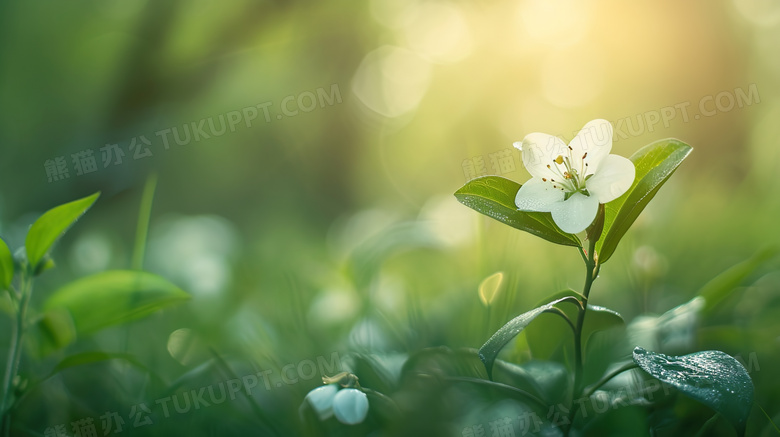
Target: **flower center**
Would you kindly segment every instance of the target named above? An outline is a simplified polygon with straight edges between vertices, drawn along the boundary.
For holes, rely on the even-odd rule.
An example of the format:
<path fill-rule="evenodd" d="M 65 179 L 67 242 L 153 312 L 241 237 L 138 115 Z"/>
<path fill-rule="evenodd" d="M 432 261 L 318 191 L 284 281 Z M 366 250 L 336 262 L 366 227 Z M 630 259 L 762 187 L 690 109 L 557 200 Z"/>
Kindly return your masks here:
<path fill-rule="evenodd" d="M 565 192 L 565 196 L 564 200 L 568 200 L 573 194 L 581 193 L 589 197 L 589 193 L 586 188 L 586 182 L 593 174 L 588 172 L 588 163 L 584 161 L 587 156 L 587 152 L 576 162 L 571 155 L 573 149 L 568 146 L 567 156 L 560 155 L 555 158 L 552 163 L 547 165 L 547 168 L 553 171 L 557 176 L 549 180 L 552 184 L 554 188 L 559 189 Z M 548 182 L 547 178 L 542 178 L 543 182 Z"/>

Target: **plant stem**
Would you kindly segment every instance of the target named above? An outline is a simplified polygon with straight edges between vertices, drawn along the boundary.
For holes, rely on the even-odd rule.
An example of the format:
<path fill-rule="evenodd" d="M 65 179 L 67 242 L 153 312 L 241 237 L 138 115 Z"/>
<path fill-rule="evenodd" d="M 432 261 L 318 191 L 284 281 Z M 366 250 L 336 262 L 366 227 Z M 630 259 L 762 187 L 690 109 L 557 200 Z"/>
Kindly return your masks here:
<path fill-rule="evenodd" d="M 575 373 L 574 394 L 579 394 L 582 388 L 581 383 L 583 367 L 582 348 L 582 333 L 589 295 L 592 285 L 596 277 L 597 271 L 596 262 L 594 258 L 595 250 L 595 241 L 591 241 L 589 245 L 586 261 L 586 277 L 582 295 L 582 306 L 578 313 L 578 316 L 575 328 Z"/>
<path fill-rule="evenodd" d="M 582 383 L 583 373 L 582 333 L 589 295 L 592 285 L 598 274 L 599 267 L 595 251 L 596 239 L 590 239 L 587 253 L 579 249 L 586 266 L 586 277 L 582 295 L 582 304 L 579 310 L 574 333 L 575 367 L 575 372 L 574 383 L 572 393 L 572 404 L 569 415 L 569 423 L 565 433 L 567 435 L 573 423 L 574 416 L 576 411 L 573 404 L 574 400 L 579 398 L 583 391 Z"/>
<path fill-rule="evenodd" d="M 0 402 L 0 418 L 4 435 L 8 435 L 10 428 L 10 414 L 11 404 L 10 400 L 13 389 L 13 384 L 18 372 L 19 365 L 21 357 L 21 347 L 24 335 L 26 312 L 32 290 L 32 273 L 29 268 L 25 268 L 21 278 L 20 299 L 16 321 L 12 328 L 12 332 L 11 345 L 2 385 L 3 390 Z"/>

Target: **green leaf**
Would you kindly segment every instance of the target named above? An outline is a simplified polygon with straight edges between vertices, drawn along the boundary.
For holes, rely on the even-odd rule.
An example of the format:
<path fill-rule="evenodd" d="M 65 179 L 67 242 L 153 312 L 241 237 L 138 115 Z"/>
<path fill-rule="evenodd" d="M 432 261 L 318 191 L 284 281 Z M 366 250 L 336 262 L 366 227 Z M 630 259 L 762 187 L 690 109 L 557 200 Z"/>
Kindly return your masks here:
<path fill-rule="evenodd" d="M 639 215 L 653 198 L 658 191 L 692 150 L 692 147 L 676 139 L 665 139 L 650 144 L 637 151 L 630 159 L 634 162 L 636 170 L 636 177 L 634 182 L 626 193 L 605 205 L 605 220 L 602 234 L 603 238 L 597 242 L 596 249 L 599 256 L 599 262 L 603 264 L 612 256 L 619 242 Z"/>
<path fill-rule="evenodd" d="M 189 295 L 162 277 L 150 273 L 134 271 L 108 271 L 85 277 L 66 285 L 54 293 L 44 304 L 44 309 L 66 308 L 70 311 L 78 332 L 83 333 L 93 332 L 108 326 L 115 325 L 143 317 L 162 308 L 188 299 Z"/>
<path fill-rule="evenodd" d="M 0 290 L 8 289 L 12 281 L 14 272 L 14 263 L 12 253 L 4 240 L 0 239 Z"/>
<path fill-rule="evenodd" d="M 381 392 L 391 392 L 397 389 L 398 381 L 392 370 L 387 367 L 389 363 L 387 360 L 383 361 L 380 357 L 373 354 L 358 354 L 352 355 L 353 364 L 350 368 L 353 374 L 360 375 L 360 384 L 367 387 L 372 387 Z M 400 369 L 403 363 L 399 362 L 397 367 L 400 375 Z"/>
<path fill-rule="evenodd" d="M 551 360 L 563 357 L 559 353 L 565 354 L 562 349 L 573 349 L 573 335 L 572 330 L 558 314 L 552 313 L 539 315 L 534 324 L 534 328 L 524 332 L 532 357 L 537 360 Z M 541 306 L 552 300 L 556 300 L 566 297 L 574 297 L 567 301 L 571 305 L 562 305 L 558 307 L 565 313 L 572 322 L 577 322 L 578 310 L 585 297 L 573 289 L 564 289 L 538 302 L 535 306 Z"/>
<path fill-rule="evenodd" d="M 535 319 L 536 317 L 545 312 L 552 311 L 555 304 L 565 301 L 572 301 L 576 299 L 572 297 L 564 297 L 533 309 L 514 318 L 497 331 L 479 350 L 479 356 L 483 363 L 487 372 L 489 378 L 492 379 L 492 371 L 493 365 L 501 349 Z"/>
<path fill-rule="evenodd" d="M 132 355 L 123 353 L 118 353 L 98 351 L 90 351 L 72 355 L 65 358 L 57 364 L 47 378 L 52 376 L 66 369 L 87 364 L 115 359 L 120 359 L 132 364 L 142 370 L 149 371 L 146 367 L 137 361 Z"/>
<path fill-rule="evenodd" d="M 459 349 L 453 350 L 443 346 L 422 349 L 410 355 L 401 368 L 401 385 L 422 375 L 430 375 L 463 376 L 484 379 L 485 375 L 482 371 L 483 367 L 477 356 L 476 350 L 470 349 Z"/>
<path fill-rule="evenodd" d="M 699 334 L 697 329 L 701 311 L 705 304 L 704 298 L 697 296 L 689 301 L 671 309 L 659 316 L 639 315 L 632 320 L 627 330 L 628 337 L 633 345 L 651 349 L 660 349 L 671 353 L 688 351 L 693 347 Z"/>
<path fill-rule="evenodd" d="M 28 259 L 31 268 L 35 271 L 38 264 L 50 250 L 53 245 L 77 219 L 81 217 L 94 203 L 100 195 L 100 191 L 90 196 L 58 206 L 49 210 L 34 222 L 29 231 L 26 238 L 25 245 Z"/>
<path fill-rule="evenodd" d="M 572 330 L 558 317 L 541 315 L 535 323 L 534 328 L 526 331 L 527 340 L 533 357 L 540 360 L 548 360 L 553 358 L 562 345 L 573 352 L 572 339 Z M 619 313 L 607 308 L 589 304 L 583 327 L 582 338 L 584 350 L 587 350 L 587 345 L 590 338 L 594 333 L 615 327 L 624 326 L 625 323 Z M 569 296 L 575 299 L 568 300 L 575 305 L 560 306 L 562 311 L 567 315 L 572 322 L 576 321 L 578 314 L 578 302 L 585 298 L 578 292 L 569 289 L 558 292 L 548 298 L 554 300 Z"/>
<path fill-rule="evenodd" d="M 704 312 L 710 312 L 716 305 L 722 301 L 749 276 L 762 265 L 777 254 L 779 248 L 775 247 L 770 247 L 759 251 L 750 258 L 740 263 L 735 265 L 721 273 L 708 282 L 699 290 L 698 295 L 705 299 L 705 303 Z"/>
<path fill-rule="evenodd" d="M 76 354 L 66 357 L 55 366 L 47 375 L 40 379 L 32 381 L 31 385 L 26 390 L 26 394 L 41 387 L 42 383 L 51 378 L 60 372 L 69 368 L 104 361 L 115 359 L 120 359 L 135 367 L 148 375 L 152 383 L 157 386 L 162 386 L 164 383 L 159 376 L 151 371 L 130 354 L 98 351 L 90 351 Z"/>
<path fill-rule="evenodd" d="M 496 359 L 494 369 L 495 381 L 504 383 L 522 389 L 535 395 L 551 405 L 561 402 L 569 395 L 569 372 L 564 364 L 553 361 L 543 361 L 533 360 L 519 365 Z"/>
<path fill-rule="evenodd" d="M 704 351 L 682 356 L 669 356 L 653 352 L 637 347 L 633 353 L 633 359 L 640 367 L 652 376 L 675 387 L 683 394 L 708 406 L 732 423 L 739 435 L 744 435 L 747 419 L 753 403 L 754 386 L 746 370 L 737 360 L 721 351 Z"/>
<path fill-rule="evenodd" d="M 587 347 L 587 343 L 591 336 L 596 332 L 606 330 L 615 327 L 625 326 L 625 322 L 621 315 L 617 312 L 608 308 L 589 304 L 587 313 L 584 321 L 583 328 L 582 338 L 584 342 L 583 346 Z"/>
<path fill-rule="evenodd" d="M 156 385 L 161 386 L 165 383 L 154 373 L 147 367 L 130 354 L 113 352 L 95 351 L 88 351 L 68 356 L 63 359 L 43 378 L 34 382 L 32 387 L 28 388 L 28 391 L 32 390 L 41 385 L 45 381 L 62 371 L 70 368 L 114 359 L 121 360 L 131 365 L 150 377 L 151 382 Z"/>
<path fill-rule="evenodd" d="M 575 235 L 564 233 L 553 221 L 550 213 L 532 212 L 523 212 L 518 210 L 514 201 L 516 195 L 521 185 L 508 179 L 496 176 L 484 176 L 470 181 L 454 193 L 459 202 L 481 213 L 512 227 L 532 234 L 554 243 L 564 245 L 581 247 L 581 243 Z"/>
<path fill-rule="evenodd" d="M 44 357 L 56 351 L 65 347 L 71 343 L 76 339 L 77 335 L 73 320 L 70 314 L 66 309 L 60 308 L 56 308 L 45 312 L 31 324 L 30 328 L 31 346 L 38 357 Z"/>

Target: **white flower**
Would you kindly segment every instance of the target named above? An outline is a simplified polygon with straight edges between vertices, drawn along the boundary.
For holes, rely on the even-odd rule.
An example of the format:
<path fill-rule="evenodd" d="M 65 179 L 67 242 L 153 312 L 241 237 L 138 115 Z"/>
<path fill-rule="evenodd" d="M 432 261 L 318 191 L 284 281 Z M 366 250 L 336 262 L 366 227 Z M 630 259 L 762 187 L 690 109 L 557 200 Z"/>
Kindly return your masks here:
<path fill-rule="evenodd" d="M 522 153 L 523 164 L 533 177 L 519 189 L 515 201 L 519 211 L 550 212 L 554 221 L 565 233 L 577 233 L 586 229 L 595 219 L 599 205 L 613 200 L 625 193 L 631 186 L 635 177 L 635 168 L 633 162 L 626 158 L 611 153 L 613 129 L 607 120 L 596 119 L 586 124 L 568 146 L 556 136 L 539 133 L 531 133 L 520 142 L 514 144 Z"/>
<path fill-rule="evenodd" d="M 327 419 L 333 415 L 333 400 L 338 391 L 338 388 L 336 384 L 330 384 L 315 388 L 308 393 L 305 398 L 316 412 L 321 421 Z"/>
<path fill-rule="evenodd" d="M 364 420 L 367 414 L 369 405 L 366 394 L 359 390 L 352 388 L 344 388 L 337 393 L 333 400 L 333 411 L 337 419 L 344 424 L 353 425 L 360 423 Z"/>
<path fill-rule="evenodd" d="M 352 388 L 344 388 L 339 391 L 338 384 L 330 384 L 315 388 L 309 392 L 305 398 L 316 412 L 320 420 L 325 420 L 335 415 L 338 420 L 344 424 L 353 425 L 360 423 L 364 420 L 367 415 L 369 405 L 367 397 L 362 391 Z"/>

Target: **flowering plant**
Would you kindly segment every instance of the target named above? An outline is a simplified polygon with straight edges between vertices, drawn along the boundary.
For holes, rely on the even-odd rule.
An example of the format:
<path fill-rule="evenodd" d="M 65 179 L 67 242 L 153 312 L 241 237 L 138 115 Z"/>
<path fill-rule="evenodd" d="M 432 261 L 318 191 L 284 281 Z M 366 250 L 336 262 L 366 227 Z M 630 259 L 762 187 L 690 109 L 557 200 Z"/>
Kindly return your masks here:
<path fill-rule="evenodd" d="M 692 150 L 689 145 L 674 139 L 660 140 L 641 149 L 629 159 L 611 154 L 613 128 L 607 120 L 595 120 L 586 124 L 568 145 L 558 138 L 547 134 L 533 133 L 514 145 L 522 151 L 522 161 L 532 178 L 522 186 L 510 180 L 495 176 L 487 176 L 471 180 L 454 194 L 465 205 L 500 222 L 557 244 L 576 247 L 585 265 L 585 281 L 582 291 L 566 290 L 547 302 L 510 320 L 487 340 L 478 352 L 489 379 L 494 380 L 494 368 L 500 351 L 542 313 L 559 315 L 573 331 L 573 369 L 566 395 L 568 405 L 563 408 L 567 416 L 557 423 L 567 436 L 573 428 L 586 428 L 588 412 L 581 401 L 598 395 L 599 389 L 621 374 L 638 367 L 657 380 L 675 387 L 679 392 L 707 405 L 731 423 L 740 435 L 744 435 L 748 415 L 753 403 L 753 384 L 745 368 L 734 358 L 720 351 L 705 351 L 682 356 L 670 356 L 635 347 L 631 361 L 616 363 L 595 381 L 588 381 L 585 375 L 584 344 L 599 325 L 606 326 L 624 323 L 622 318 L 616 311 L 588 304 L 593 283 L 598 277 L 601 267 L 612 257 L 619 242 L 642 211 Z M 514 387 L 505 390 L 520 390 L 534 403 L 545 406 L 542 399 Z M 499 381 L 491 381 L 494 386 L 504 386 Z M 589 327 L 585 320 L 594 321 Z"/>

